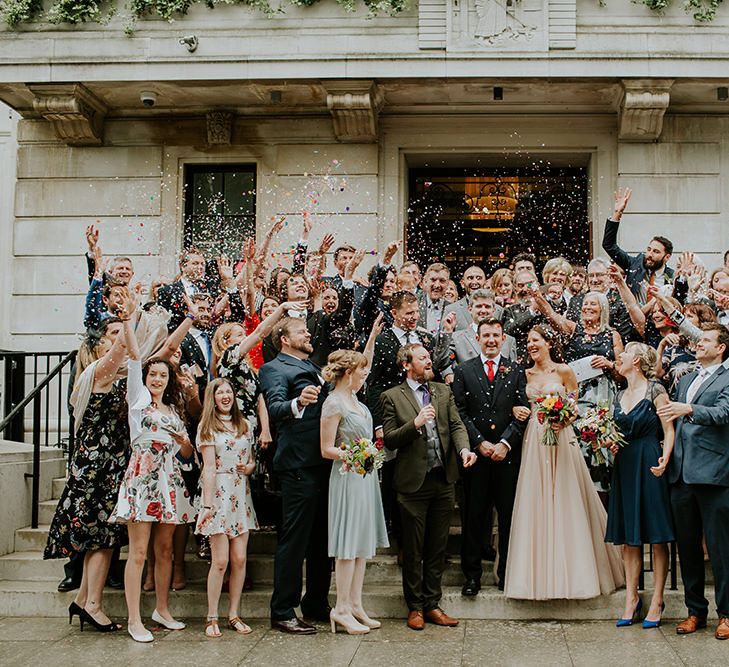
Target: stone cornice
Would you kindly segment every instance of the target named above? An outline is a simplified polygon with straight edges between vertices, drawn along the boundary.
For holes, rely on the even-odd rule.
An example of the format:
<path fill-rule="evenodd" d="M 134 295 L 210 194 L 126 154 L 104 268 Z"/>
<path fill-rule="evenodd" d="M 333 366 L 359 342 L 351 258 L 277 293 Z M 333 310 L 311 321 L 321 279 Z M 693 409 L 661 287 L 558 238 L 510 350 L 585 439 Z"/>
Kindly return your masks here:
<path fill-rule="evenodd" d="M 671 79 L 637 79 L 622 81 L 622 92 L 619 107 L 619 137 L 621 141 L 651 142 L 657 141 L 660 136 L 663 125 L 663 119 L 670 102 L 670 90 L 675 80 Z"/>
<path fill-rule="evenodd" d="M 33 108 L 38 114 L 51 123 L 58 138 L 69 146 L 86 146 L 101 145 L 103 140 L 103 125 L 107 110 L 105 104 L 81 84 L 48 84 L 30 85 L 29 88 L 33 95 Z"/>
<path fill-rule="evenodd" d="M 346 80 L 342 81 L 328 81 L 322 83 L 327 92 L 327 106 L 332 116 L 335 135 L 339 141 L 351 143 L 369 143 L 377 141 L 378 133 L 378 120 L 379 112 L 384 102 L 384 97 L 376 84 L 370 80 Z"/>

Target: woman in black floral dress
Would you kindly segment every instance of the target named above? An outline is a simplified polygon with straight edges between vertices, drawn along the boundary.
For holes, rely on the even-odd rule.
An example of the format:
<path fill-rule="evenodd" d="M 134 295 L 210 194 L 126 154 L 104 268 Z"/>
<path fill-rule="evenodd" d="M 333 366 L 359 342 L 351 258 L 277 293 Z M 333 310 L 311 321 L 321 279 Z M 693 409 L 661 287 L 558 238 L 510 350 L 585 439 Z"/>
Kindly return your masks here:
<path fill-rule="evenodd" d="M 85 621 L 102 631 L 115 631 L 120 627 L 108 619 L 101 607 L 103 589 L 114 548 L 127 542 L 124 526 L 106 523 L 116 504 L 119 487 L 127 466 L 129 454 L 129 432 L 124 380 L 117 380 L 117 372 L 125 357 L 125 348 L 121 321 L 115 317 L 104 321 L 98 331 L 90 334 L 81 346 L 78 363 L 83 370 L 78 376 L 72 397 L 77 424 L 76 445 L 67 482 L 53 517 L 44 554 L 44 559 L 67 558 L 75 552 L 84 553 L 83 577 L 76 598 L 69 608 L 69 616 L 79 615 L 82 628 Z"/>

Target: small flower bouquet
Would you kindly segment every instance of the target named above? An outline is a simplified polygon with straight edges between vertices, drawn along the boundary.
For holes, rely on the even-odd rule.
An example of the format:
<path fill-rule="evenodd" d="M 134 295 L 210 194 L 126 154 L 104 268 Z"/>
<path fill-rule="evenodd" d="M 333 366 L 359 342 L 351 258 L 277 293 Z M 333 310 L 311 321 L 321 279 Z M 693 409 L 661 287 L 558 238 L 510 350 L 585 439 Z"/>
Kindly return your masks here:
<path fill-rule="evenodd" d="M 604 465 L 607 461 L 602 449 L 607 449 L 612 442 L 622 448 L 626 443 L 625 438 L 616 425 L 611 411 L 605 403 L 587 410 L 582 418 L 576 424 L 580 440 L 586 444 L 592 451 L 592 460 L 594 465 Z"/>
<path fill-rule="evenodd" d="M 372 440 L 365 438 L 358 438 L 342 442 L 340 445 L 342 465 L 339 473 L 344 474 L 350 472 L 354 472 L 362 476 L 366 476 L 369 473 L 380 468 L 385 460 L 384 443 L 379 441 L 374 444 Z"/>
<path fill-rule="evenodd" d="M 574 394 L 569 394 L 565 396 L 550 393 L 536 398 L 537 408 L 537 418 L 540 424 L 545 424 L 547 425 L 542 436 L 541 444 L 545 446 L 556 446 L 558 443 L 557 436 L 557 432 L 560 428 L 570 424 L 575 420 L 577 413 L 577 407 Z"/>

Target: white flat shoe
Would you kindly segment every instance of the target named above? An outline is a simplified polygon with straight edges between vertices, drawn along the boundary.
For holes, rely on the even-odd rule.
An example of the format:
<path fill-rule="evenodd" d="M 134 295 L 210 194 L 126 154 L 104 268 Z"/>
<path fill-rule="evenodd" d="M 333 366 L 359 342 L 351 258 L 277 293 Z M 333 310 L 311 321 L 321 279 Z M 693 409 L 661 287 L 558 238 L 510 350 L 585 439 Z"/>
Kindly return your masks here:
<path fill-rule="evenodd" d="M 146 643 L 153 642 L 154 638 L 151 632 L 150 632 L 145 629 L 145 632 L 140 634 L 135 634 L 132 630 L 130 626 L 128 626 L 128 633 L 134 641 L 142 643 Z"/>
<path fill-rule="evenodd" d="M 184 623 L 174 620 L 169 621 L 163 618 L 155 609 L 152 615 L 152 620 L 166 628 L 172 630 L 183 630 L 186 626 Z"/>

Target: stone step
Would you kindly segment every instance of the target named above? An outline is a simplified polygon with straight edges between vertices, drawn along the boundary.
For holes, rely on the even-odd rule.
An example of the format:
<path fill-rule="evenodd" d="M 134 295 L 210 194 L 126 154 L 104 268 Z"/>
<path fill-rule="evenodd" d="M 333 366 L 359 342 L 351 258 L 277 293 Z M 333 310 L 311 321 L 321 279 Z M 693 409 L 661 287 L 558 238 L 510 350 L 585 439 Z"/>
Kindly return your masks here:
<path fill-rule="evenodd" d="M 0 557 L 0 580 L 31 581 L 49 581 L 57 583 L 64 577 L 63 565 L 65 561 L 60 559 L 43 560 L 41 551 L 27 551 L 13 553 Z M 401 570 L 397 563 L 396 556 L 386 555 L 378 555 L 367 564 L 367 577 L 370 581 L 397 587 L 401 584 Z M 247 571 L 255 585 L 270 587 L 273 581 L 273 556 L 265 554 L 251 554 L 248 558 Z M 208 562 L 199 558 L 196 554 L 189 554 L 186 558 L 186 575 L 189 583 L 202 583 L 207 577 L 209 566 Z M 448 561 L 442 582 L 446 585 L 460 586 L 464 581 L 459 562 L 456 558 Z M 484 561 L 484 574 L 482 579 L 484 586 L 494 584 L 493 563 Z M 122 562 L 126 562 L 126 553 L 121 553 Z"/>
<path fill-rule="evenodd" d="M 622 610 L 624 602 L 624 593 L 620 591 L 588 600 L 525 601 L 508 599 L 494 587 L 485 587 L 475 598 L 463 598 L 459 586 L 445 586 L 441 605 L 449 614 L 462 619 L 529 620 L 603 620 L 613 622 Z M 0 581 L 0 616 L 31 616 L 64 617 L 70 603 L 74 598 L 74 592 L 58 593 L 55 582 L 45 581 L 7 581 Z M 380 585 L 373 581 L 365 580 L 363 605 L 374 618 L 405 618 L 407 612 L 400 587 Z M 170 594 L 170 610 L 179 619 L 205 617 L 207 610 L 205 586 L 201 583 Z M 242 618 L 266 618 L 269 614 L 270 590 L 261 589 L 243 593 L 241 612 Z M 104 608 L 111 617 L 121 620 L 126 617 L 126 605 L 123 591 L 106 589 L 104 593 Z M 665 591 L 666 608 L 664 619 L 677 619 L 686 616 L 682 591 Z M 155 603 L 154 593 L 142 593 L 142 614 L 148 622 Z M 221 611 L 226 608 L 227 597 L 224 593 L 220 606 Z M 334 600 L 334 586 L 330 597 Z"/>
<path fill-rule="evenodd" d="M 66 478 L 62 477 L 60 478 L 54 478 L 52 481 L 52 498 L 56 500 L 60 499 L 61 495 L 66 483 Z"/>

